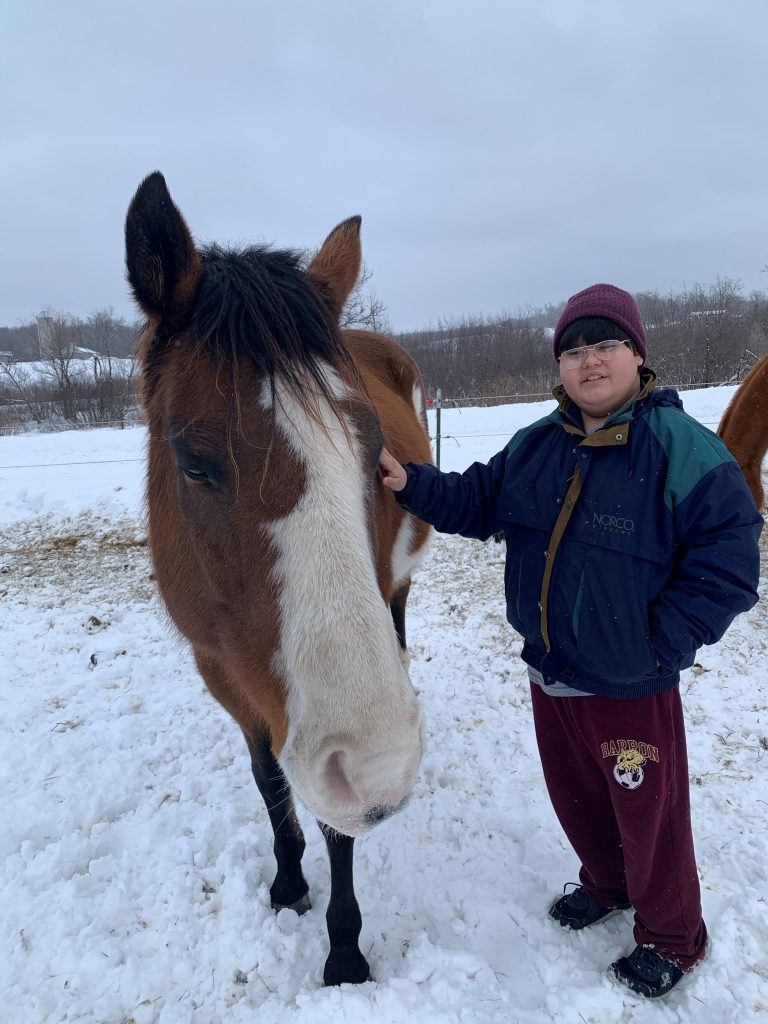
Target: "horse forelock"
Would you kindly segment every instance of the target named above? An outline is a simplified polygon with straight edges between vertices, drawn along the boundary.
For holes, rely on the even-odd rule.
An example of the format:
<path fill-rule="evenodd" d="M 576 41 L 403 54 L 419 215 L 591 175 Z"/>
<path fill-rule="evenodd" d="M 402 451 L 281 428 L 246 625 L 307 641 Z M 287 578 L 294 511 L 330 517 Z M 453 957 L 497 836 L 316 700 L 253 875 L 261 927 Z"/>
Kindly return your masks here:
<path fill-rule="evenodd" d="M 246 358 L 269 383 L 274 395 L 274 382 L 278 377 L 287 384 L 296 400 L 313 419 L 319 419 L 318 397 L 324 399 L 336 410 L 336 395 L 328 383 L 327 368 L 330 364 L 346 382 L 359 384 L 357 369 L 346 348 L 339 329 L 317 291 L 304 273 L 301 254 L 290 250 L 274 250 L 263 245 L 237 251 L 210 244 L 201 253 L 205 271 L 198 295 L 191 329 L 195 345 L 212 356 L 218 369 L 228 368 L 236 382 L 240 362 Z"/>
<path fill-rule="evenodd" d="M 209 368 L 210 386 L 226 398 L 229 437 L 241 433 L 241 383 L 245 364 L 268 384 L 275 407 L 280 401 L 275 382 L 278 378 L 298 405 L 321 429 L 325 421 L 322 406 L 327 402 L 346 434 L 346 411 L 339 406 L 337 390 L 330 385 L 329 368 L 345 383 L 347 398 L 351 393 L 369 405 L 365 383 L 338 327 L 320 294 L 303 270 L 301 253 L 256 245 L 239 251 L 212 244 L 200 250 L 204 274 L 192 301 L 145 325 L 141 346 L 143 399 L 151 415 L 161 379 L 172 377 L 177 394 L 187 393 L 183 367 Z M 174 352 L 170 365 L 164 358 Z"/>

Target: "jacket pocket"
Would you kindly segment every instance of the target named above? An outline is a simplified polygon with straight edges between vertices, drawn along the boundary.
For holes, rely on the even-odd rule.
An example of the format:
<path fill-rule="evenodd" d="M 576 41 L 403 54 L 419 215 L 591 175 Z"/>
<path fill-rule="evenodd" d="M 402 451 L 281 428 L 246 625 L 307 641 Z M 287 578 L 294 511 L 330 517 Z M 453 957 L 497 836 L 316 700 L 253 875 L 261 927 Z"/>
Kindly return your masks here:
<path fill-rule="evenodd" d="M 573 620 L 576 651 L 576 667 L 592 675 L 615 681 L 632 681 L 656 673 L 658 660 L 651 641 L 647 596 L 654 565 L 642 559 L 628 559 L 609 550 L 592 547 L 586 554 L 583 578 L 579 589 L 581 597 L 574 609 Z"/>
<path fill-rule="evenodd" d="M 542 584 L 546 538 L 538 532 L 532 536 L 527 531 L 507 529 L 507 557 L 505 567 L 505 591 L 508 620 L 515 630 L 528 640 L 534 640 L 540 636 L 540 611 L 538 603 Z"/>

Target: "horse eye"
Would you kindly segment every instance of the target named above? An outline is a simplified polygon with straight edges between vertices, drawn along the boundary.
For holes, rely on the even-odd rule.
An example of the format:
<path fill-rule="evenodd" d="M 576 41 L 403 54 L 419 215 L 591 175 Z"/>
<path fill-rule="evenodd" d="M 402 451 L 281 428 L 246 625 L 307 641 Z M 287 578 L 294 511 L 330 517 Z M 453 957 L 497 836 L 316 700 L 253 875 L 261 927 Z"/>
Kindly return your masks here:
<path fill-rule="evenodd" d="M 203 483 L 208 484 L 211 482 L 207 473 L 202 470 L 190 468 L 182 468 L 183 474 L 191 481 L 198 483 Z"/>

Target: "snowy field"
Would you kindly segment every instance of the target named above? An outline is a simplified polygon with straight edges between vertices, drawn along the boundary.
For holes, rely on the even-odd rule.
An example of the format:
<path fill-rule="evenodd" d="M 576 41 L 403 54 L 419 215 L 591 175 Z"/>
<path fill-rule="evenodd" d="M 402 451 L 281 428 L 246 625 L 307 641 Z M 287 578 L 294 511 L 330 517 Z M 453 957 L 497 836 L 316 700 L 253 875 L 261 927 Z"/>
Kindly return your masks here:
<path fill-rule="evenodd" d="M 308 842 L 304 863 L 314 906 L 305 917 L 270 912 L 271 833 L 238 728 L 204 690 L 187 651 L 173 638 L 154 593 L 141 513 L 144 429 L 0 437 L 0 732 L 4 829 L 0 830 L 0 1020 L 6 1024 L 217 1024 L 486 1024 L 691 1024 L 768 1021 L 768 672 L 765 667 L 768 630 L 764 603 L 738 620 L 719 647 L 704 649 L 681 685 L 688 720 L 694 827 L 711 951 L 708 961 L 660 1004 L 647 1004 L 618 988 L 605 971 L 611 960 L 634 946 L 628 912 L 581 934 L 565 932 L 547 918 L 547 907 L 579 870 L 549 806 L 537 759 L 520 641 L 504 621 L 501 547 L 438 537 L 412 591 L 409 615 L 412 677 L 425 705 L 430 741 L 414 799 L 405 810 L 356 844 L 356 888 L 365 920 L 361 943 L 376 982 L 339 989 L 322 988 L 329 876 L 324 845 L 313 820 L 301 813 Z M 443 412 L 442 467 L 459 469 L 500 449 L 513 431 L 553 408 L 547 403 Z M 686 409 L 714 429 L 733 388 L 685 393 Z"/>

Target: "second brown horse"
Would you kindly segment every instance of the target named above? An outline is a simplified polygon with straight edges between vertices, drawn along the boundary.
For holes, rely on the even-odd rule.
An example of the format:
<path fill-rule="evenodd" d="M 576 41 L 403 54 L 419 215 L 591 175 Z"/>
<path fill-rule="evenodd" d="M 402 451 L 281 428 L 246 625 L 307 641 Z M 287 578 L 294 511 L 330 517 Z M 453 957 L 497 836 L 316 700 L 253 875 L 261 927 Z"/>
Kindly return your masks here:
<path fill-rule="evenodd" d="M 758 510 L 762 509 L 764 502 L 764 494 L 761 477 L 762 463 L 768 449 L 768 354 L 755 364 L 735 392 L 718 426 L 718 433 L 742 469 Z"/>

